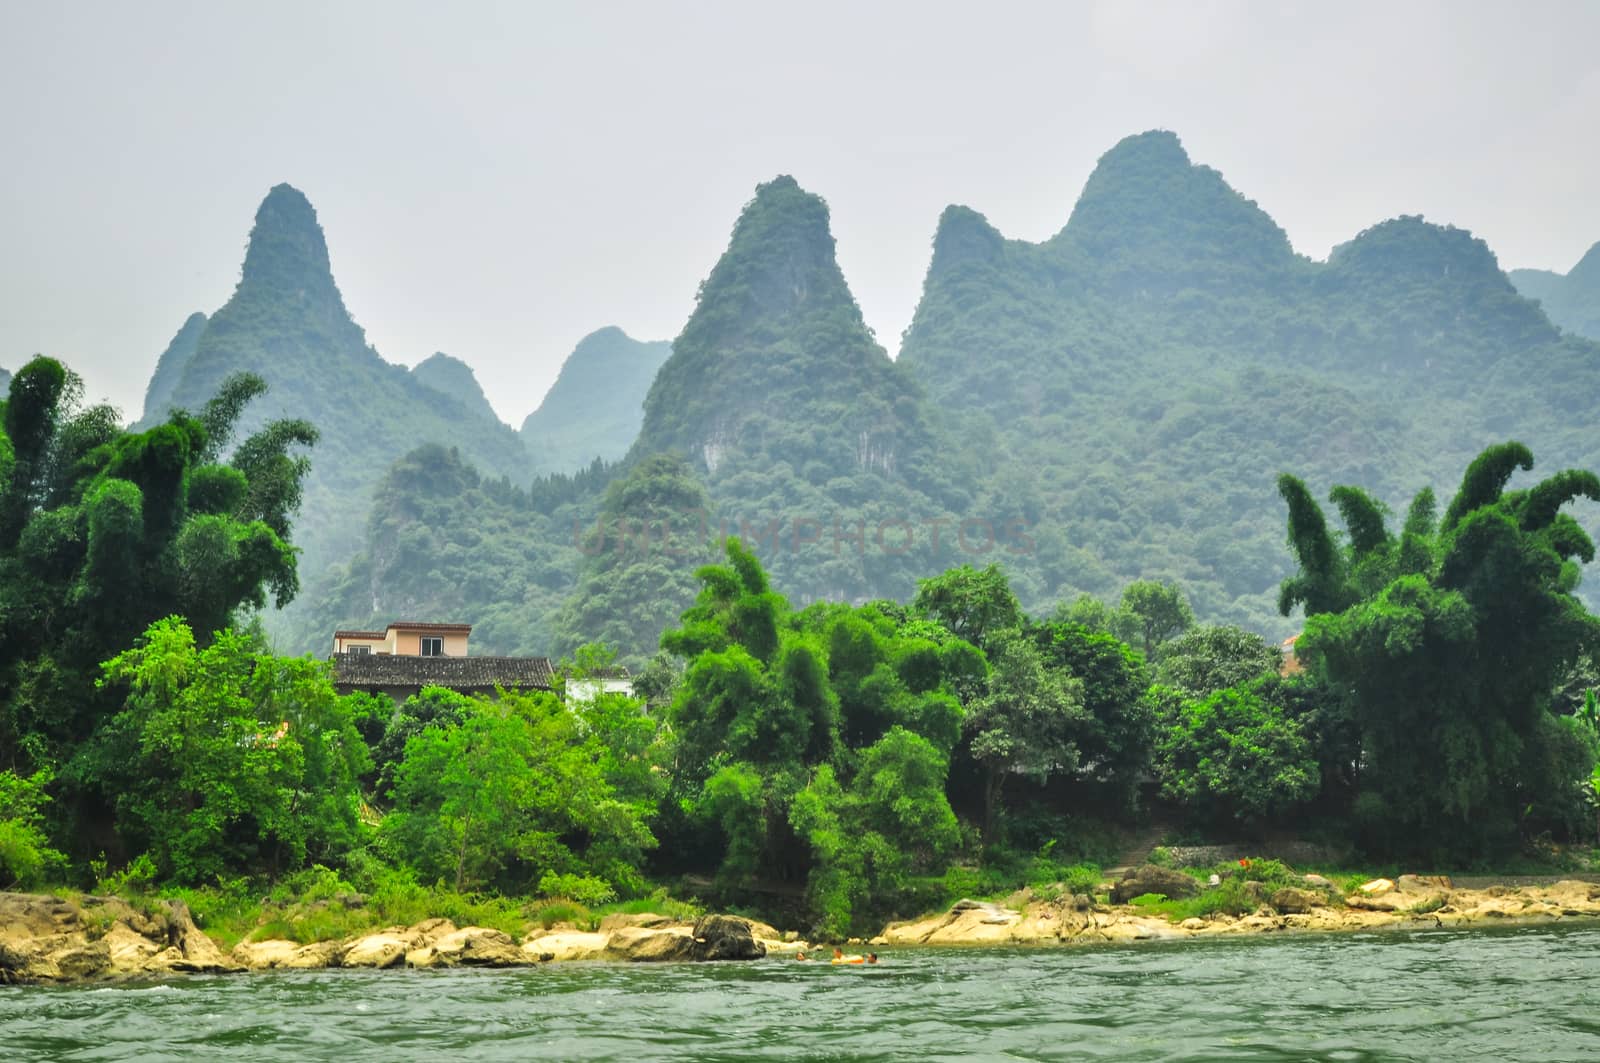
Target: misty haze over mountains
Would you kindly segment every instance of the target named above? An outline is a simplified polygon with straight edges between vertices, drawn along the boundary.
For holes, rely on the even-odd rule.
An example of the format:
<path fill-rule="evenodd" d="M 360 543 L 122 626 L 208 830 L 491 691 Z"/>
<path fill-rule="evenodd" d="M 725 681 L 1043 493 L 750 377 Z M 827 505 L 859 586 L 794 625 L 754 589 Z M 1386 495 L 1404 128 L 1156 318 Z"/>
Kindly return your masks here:
<path fill-rule="evenodd" d="M 789 176 L 764 183 L 745 207 L 682 332 L 669 345 L 603 327 L 579 343 L 541 405 L 516 432 L 496 418 L 463 353 L 437 354 L 410 370 L 385 362 L 344 307 L 317 214 L 301 191 L 280 184 L 260 204 L 237 289 L 224 307 L 185 320 L 150 377 L 142 424 L 174 407 L 199 408 L 229 373 L 249 369 L 272 386 L 248 413 L 245 430 L 278 416 L 305 417 L 321 429 L 294 542 L 302 548 L 300 601 L 269 623 L 288 649 L 318 649 L 327 630 L 412 615 L 477 621 L 484 650 L 547 652 L 572 648 L 638 611 L 669 619 L 688 602 L 680 565 L 660 554 L 619 564 L 584 547 L 581 529 L 701 498 L 726 530 L 751 536 L 778 589 L 793 599 L 908 597 L 918 580 L 958 563 L 1002 562 L 1026 606 L 1041 611 L 1085 593 L 1111 598 L 1132 578 L 1176 578 L 1202 618 L 1237 623 L 1280 637 L 1294 627 L 1274 611 L 1274 589 L 1289 565 L 1274 477 L 1291 470 L 1323 493 L 1336 482 L 1362 485 L 1397 508 L 1424 483 L 1441 488 L 1486 444 L 1515 437 L 1531 445 L 1542 470 L 1600 464 L 1600 444 L 1584 427 L 1600 393 L 1600 248 L 1565 275 L 1524 269 L 1507 278 L 1487 246 L 1464 231 L 1406 216 L 1372 226 L 1317 263 L 1295 253 L 1280 226 L 1215 171 L 1193 163 L 1173 133 L 1129 136 L 1103 156 L 1060 232 L 1038 245 L 1006 238 L 975 209 L 953 205 L 940 217 L 918 311 L 893 361 L 867 327 L 836 259 L 827 204 Z M 649 628 L 627 628 L 634 659 L 653 650 Z M 572 607 L 579 584 L 600 609 Z"/>

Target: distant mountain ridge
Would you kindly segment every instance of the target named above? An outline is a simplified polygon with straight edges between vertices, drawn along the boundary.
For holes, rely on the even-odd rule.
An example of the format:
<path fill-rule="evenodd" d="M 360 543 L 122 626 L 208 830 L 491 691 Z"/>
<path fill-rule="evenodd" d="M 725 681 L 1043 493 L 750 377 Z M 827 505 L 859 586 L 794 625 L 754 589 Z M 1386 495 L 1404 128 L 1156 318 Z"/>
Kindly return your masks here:
<path fill-rule="evenodd" d="M 442 352 L 437 352 L 411 368 L 411 374 L 415 380 L 460 404 L 484 420 L 496 422 L 500 420 L 479 384 L 473 371 L 466 363 Z"/>
<path fill-rule="evenodd" d="M 969 208 L 951 207 L 941 219 L 924 292 L 899 356 L 939 403 L 963 418 L 969 435 L 990 434 L 1005 466 L 1036 470 L 1023 487 L 1043 525 L 1061 530 L 1060 538 L 1019 563 L 1034 607 L 1082 592 L 1112 595 L 1130 579 L 1155 574 L 1183 581 L 1202 615 L 1277 633 L 1291 630 L 1272 608 L 1271 590 L 1288 564 L 1275 473 L 1293 470 L 1323 492 L 1336 481 L 1362 485 L 1400 506 L 1426 482 L 1448 492 L 1468 459 L 1489 443 L 1516 435 L 1531 444 L 1543 467 L 1600 463 L 1600 448 L 1552 408 L 1552 398 L 1582 393 L 1600 401 L 1600 350 L 1575 347 L 1509 281 L 1486 245 L 1465 231 L 1406 216 L 1372 226 L 1317 263 L 1294 254 L 1279 226 L 1213 171 L 1192 163 L 1175 135 L 1158 131 L 1127 138 L 1102 157 L 1063 231 L 1041 245 L 1006 239 Z"/>
<path fill-rule="evenodd" d="M 519 432 L 532 459 L 533 472 L 541 474 L 574 472 L 589 465 L 596 457 L 608 463 L 622 458 L 638 434 L 643 420 L 643 401 L 659 368 L 672 351 L 670 341 L 637 341 L 613 325 L 584 336 L 567 359 L 539 407 L 525 419 Z"/>
<path fill-rule="evenodd" d="M 1450 493 L 1466 462 L 1489 443 L 1516 437 L 1532 446 L 1543 474 L 1566 465 L 1600 469 L 1600 442 L 1587 427 L 1600 396 L 1600 345 L 1560 329 L 1503 274 L 1492 251 L 1470 232 L 1403 215 L 1363 230 L 1319 263 L 1295 253 L 1279 225 L 1210 168 L 1193 163 L 1174 134 L 1157 131 L 1125 139 L 1103 157 L 1061 231 L 1041 244 L 1005 238 L 975 209 L 953 206 L 942 212 L 920 303 L 893 362 L 868 331 L 837 262 L 826 203 L 786 176 L 758 186 L 645 397 L 638 435 L 618 464 L 538 479 L 523 493 L 463 448 L 418 450 L 394 467 L 366 521 L 361 548 L 314 607 L 317 625 L 360 622 L 394 608 L 482 617 L 488 645 L 515 650 L 565 649 L 598 634 L 643 641 L 672 608 L 700 551 L 618 554 L 657 534 L 642 528 L 705 496 L 710 526 L 746 538 L 782 592 L 798 602 L 909 596 L 917 580 L 959 563 L 1003 562 L 1026 606 L 1040 612 L 1084 592 L 1112 598 L 1135 577 L 1178 579 L 1203 619 L 1232 622 L 1281 638 L 1297 628 L 1275 611 L 1276 586 L 1290 568 L 1276 475 L 1293 471 L 1321 495 L 1336 482 L 1364 486 L 1399 512 L 1422 485 Z M 588 340 L 579 346 L 545 407 L 586 410 L 608 397 L 578 371 L 601 364 Z M 1026 529 L 1021 549 L 967 540 L 968 530 L 1016 526 Z M 636 354 L 621 331 L 603 330 L 590 338 Z M 1577 513 L 1592 528 L 1600 515 L 1590 506 Z M 618 647 L 637 658 L 651 645 Z"/>
<path fill-rule="evenodd" d="M 173 397 L 187 368 L 192 361 L 208 319 L 204 313 L 196 312 L 187 319 L 160 356 L 146 391 L 141 424 L 151 424 L 161 420 L 173 406 Z"/>
<path fill-rule="evenodd" d="M 1547 270 L 1523 269 L 1511 271 L 1510 279 L 1525 296 L 1539 300 L 1552 322 L 1567 331 L 1593 340 L 1600 340 L 1600 242 L 1597 242 L 1566 275 Z"/>

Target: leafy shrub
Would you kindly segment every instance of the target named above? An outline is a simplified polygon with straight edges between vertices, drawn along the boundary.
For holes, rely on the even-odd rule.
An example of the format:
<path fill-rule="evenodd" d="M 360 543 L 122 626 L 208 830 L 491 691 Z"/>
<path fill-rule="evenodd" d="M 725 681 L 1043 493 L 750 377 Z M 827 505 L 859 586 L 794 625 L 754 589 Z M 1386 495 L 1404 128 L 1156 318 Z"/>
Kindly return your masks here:
<path fill-rule="evenodd" d="M 153 887 L 158 876 L 158 869 L 154 860 L 148 853 L 140 853 L 121 870 L 105 876 L 96 884 L 96 891 L 103 894 L 126 897 L 145 893 Z"/>
<path fill-rule="evenodd" d="M 163 890 L 163 895 L 184 902 L 190 910 L 196 925 L 216 940 L 226 951 L 251 934 L 261 922 L 263 907 L 259 893 L 248 879 L 240 878 L 226 882 L 215 888 Z"/>
<path fill-rule="evenodd" d="M 49 848 L 41 831 L 17 819 L 0 820 L 0 885 L 9 888 L 28 888 L 40 884 L 46 877 L 47 869 L 60 866 L 65 862 L 60 854 Z"/>
<path fill-rule="evenodd" d="M 1152 849 L 1145 861 L 1154 866 L 1165 868 L 1171 868 L 1175 866 L 1175 858 L 1170 850 L 1162 845 Z"/>
<path fill-rule="evenodd" d="M 313 866 L 285 877 L 275 886 L 270 895 L 270 900 L 278 904 L 311 903 L 347 897 L 359 892 L 336 872 L 322 865 Z"/>
<path fill-rule="evenodd" d="M 1067 869 L 1061 880 L 1067 892 L 1074 895 L 1094 895 L 1102 882 L 1102 871 L 1097 865 L 1087 864 L 1079 864 Z"/>
<path fill-rule="evenodd" d="M 65 856 L 49 847 L 43 828 L 42 806 L 50 800 L 44 789 L 51 779 L 49 772 L 41 771 L 26 777 L 5 770 L 0 773 L 0 887 L 27 888 L 39 885 L 51 874 L 59 872 L 65 865 Z"/>
<path fill-rule="evenodd" d="M 1021 862 L 1013 859 L 998 863 L 985 862 L 981 867 L 951 866 L 943 875 L 944 893 L 948 903 L 966 897 L 979 898 L 1012 891 L 1025 884 L 1028 877 L 1024 872 Z"/>
<path fill-rule="evenodd" d="M 665 888 L 658 888 L 646 896 L 603 905 L 596 915 L 624 914 L 633 915 L 646 914 L 657 914 L 681 921 L 691 921 L 705 913 L 702 906 L 670 897 Z"/>
<path fill-rule="evenodd" d="M 1218 864 L 1210 870 L 1226 881 L 1233 877 L 1241 881 L 1250 880 L 1260 882 L 1268 892 L 1287 886 L 1303 887 L 1303 877 L 1277 859 L 1248 858 L 1241 861 Z"/>
<path fill-rule="evenodd" d="M 1122 845 L 1116 831 L 1102 822 L 1082 817 L 1063 814 L 1053 811 L 1047 803 L 1038 802 L 1007 810 L 1002 821 L 1006 846 L 1015 850 L 1038 853 L 1063 861 L 1109 863 L 1115 859 Z"/>
<path fill-rule="evenodd" d="M 585 930 L 593 930 L 598 927 L 599 917 L 593 914 L 586 906 L 570 901 L 557 901 L 540 907 L 535 913 L 534 919 L 543 929 L 549 930 L 559 923 L 568 923 Z"/>
<path fill-rule="evenodd" d="M 953 900 L 973 896 L 981 892 L 982 875 L 979 869 L 965 866 L 952 865 L 946 871 L 943 877 L 943 889 L 946 896 Z"/>
<path fill-rule="evenodd" d="M 538 887 L 540 893 L 549 898 L 571 900 L 586 908 L 592 908 L 607 904 L 616 899 L 616 891 L 604 880 L 592 876 L 545 873 L 540 879 Z"/>
<path fill-rule="evenodd" d="M 1160 736 L 1156 751 L 1156 766 L 1164 795 L 1183 804 L 1194 814 L 1206 820 L 1251 819 L 1276 815 L 1314 797 L 1320 783 L 1315 751 L 1300 721 L 1290 718 L 1282 707 L 1264 698 L 1254 687 L 1247 689 L 1227 688 L 1200 699 L 1186 700 Z"/>

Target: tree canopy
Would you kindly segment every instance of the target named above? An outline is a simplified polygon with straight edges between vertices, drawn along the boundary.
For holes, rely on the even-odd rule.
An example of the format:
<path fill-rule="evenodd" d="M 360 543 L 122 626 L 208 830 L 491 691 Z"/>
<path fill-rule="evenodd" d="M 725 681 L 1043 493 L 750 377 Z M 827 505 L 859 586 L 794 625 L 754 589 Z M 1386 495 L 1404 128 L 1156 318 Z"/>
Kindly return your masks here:
<path fill-rule="evenodd" d="M 298 590 L 297 556 L 289 536 L 308 463 L 302 451 L 317 440 L 315 429 L 301 421 L 270 421 L 224 456 L 242 410 L 265 389 L 261 380 L 244 374 L 226 379 L 217 395 L 194 414 L 179 410 L 163 423 L 139 432 L 125 431 L 107 406 L 82 407 L 80 381 L 57 361 L 38 357 L 18 371 L 0 414 L 0 636 L 7 648 L 0 674 L 0 766 L 24 771 L 60 767 L 115 707 L 93 687 L 98 664 L 130 646 L 151 622 L 177 615 L 206 635 L 228 626 L 241 611 L 286 604 Z"/>
<path fill-rule="evenodd" d="M 1600 624 L 1574 596 L 1579 563 L 1593 559 L 1594 543 L 1564 507 L 1577 498 L 1600 499 L 1600 481 L 1593 473 L 1568 470 L 1515 490 L 1507 488 L 1514 473 L 1533 468 L 1533 455 L 1521 442 L 1490 447 L 1470 464 L 1442 517 L 1435 519 L 1431 493 L 1420 493 L 1399 533 L 1390 530 L 1378 505 L 1356 489 L 1338 487 L 1331 495 L 1348 529 L 1343 543 L 1334 537 L 1302 481 L 1286 475 L 1279 485 L 1290 506 L 1290 541 L 1301 568 L 1283 584 L 1282 607 L 1304 605 L 1309 616 L 1296 653 L 1349 691 L 1363 751 L 1363 800 L 1370 830 L 1389 833 L 1384 842 L 1470 855 L 1504 851 L 1530 826 L 1529 817 L 1551 817 L 1567 804 L 1573 781 L 1551 770 L 1563 760 L 1548 747 L 1563 740 L 1549 715 L 1549 698 L 1565 671 L 1600 641 Z"/>

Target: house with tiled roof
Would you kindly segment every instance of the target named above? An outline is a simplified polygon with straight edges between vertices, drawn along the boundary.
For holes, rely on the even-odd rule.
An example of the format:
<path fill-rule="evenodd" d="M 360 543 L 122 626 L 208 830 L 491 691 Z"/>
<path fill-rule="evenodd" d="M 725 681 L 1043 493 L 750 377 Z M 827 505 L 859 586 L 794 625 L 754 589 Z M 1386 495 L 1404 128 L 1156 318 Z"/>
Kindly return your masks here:
<path fill-rule="evenodd" d="M 384 631 L 339 630 L 334 633 L 334 654 L 381 654 L 403 656 L 438 657 L 442 656 L 463 657 L 467 655 L 471 625 L 458 623 L 439 623 L 400 621 L 389 624 Z"/>
<path fill-rule="evenodd" d="M 497 689 L 553 690 L 556 674 L 548 657 L 470 656 L 468 649 L 471 626 L 466 624 L 397 621 L 382 631 L 336 630 L 332 658 L 335 688 L 342 694 L 359 690 L 385 694 L 400 702 L 429 686 L 440 686 L 466 694 L 493 694 Z"/>

